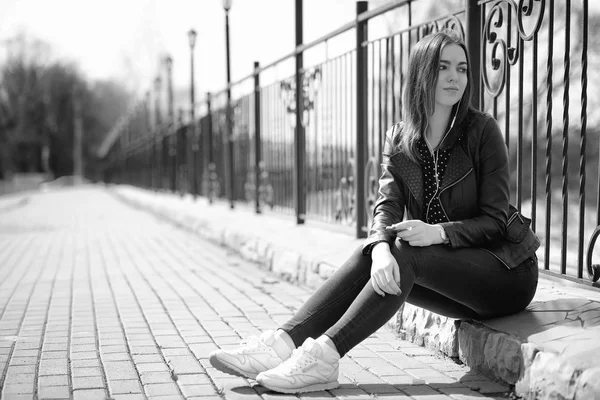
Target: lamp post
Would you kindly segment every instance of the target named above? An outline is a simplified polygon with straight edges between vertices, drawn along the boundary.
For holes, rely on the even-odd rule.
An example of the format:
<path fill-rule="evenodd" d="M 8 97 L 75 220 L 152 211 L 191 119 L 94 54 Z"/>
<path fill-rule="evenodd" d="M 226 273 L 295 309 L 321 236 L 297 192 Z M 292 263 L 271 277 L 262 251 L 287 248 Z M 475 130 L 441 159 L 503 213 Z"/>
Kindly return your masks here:
<path fill-rule="evenodd" d="M 168 145 L 169 145 L 168 149 L 170 176 L 170 190 L 174 192 L 177 187 L 177 137 L 174 128 L 175 123 L 174 112 L 173 94 L 172 73 L 172 65 L 173 61 L 171 56 L 167 55 L 164 60 L 167 70 L 167 80 L 168 110 L 167 108 L 168 116 Z"/>
<path fill-rule="evenodd" d="M 196 122 L 195 113 L 195 90 L 194 67 L 194 50 L 197 33 L 193 28 L 188 31 L 188 35 L 190 50 L 190 119 L 191 119 L 188 142 L 191 142 L 191 171 L 188 171 L 188 178 L 191 177 L 192 183 L 192 191 L 194 196 L 197 196 L 198 192 L 197 165 L 198 138 L 196 136 L 196 131 L 195 126 Z"/>
<path fill-rule="evenodd" d="M 227 86 L 226 125 L 228 164 L 229 179 L 228 188 L 230 204 L 230 208 L 234 208 L 234 190 L 235 186 L 234 182 L 235 170 L 234 172 L 233 141 L 233 134 L 231 102 L 231 90 L 230 86 L 231 82 L 230 59 L 230 48 L 229 25 L 229 12 L 232 4 L 232 0 L 223 0 L 223 7 L 225 11 L 225 24 L 226 46 L 226 68 Z"/>
<path fill-rule="evenodd" d="M 154 80 L 155 98 L 155 140 L 154 144 L 155 148 L 156 164 L 156 189 L 163 189 L 163 166 L 162 133 L 162 120 L 160 106 L 160 97 L 162 84 L 162 80 L 159 74 Z"/>

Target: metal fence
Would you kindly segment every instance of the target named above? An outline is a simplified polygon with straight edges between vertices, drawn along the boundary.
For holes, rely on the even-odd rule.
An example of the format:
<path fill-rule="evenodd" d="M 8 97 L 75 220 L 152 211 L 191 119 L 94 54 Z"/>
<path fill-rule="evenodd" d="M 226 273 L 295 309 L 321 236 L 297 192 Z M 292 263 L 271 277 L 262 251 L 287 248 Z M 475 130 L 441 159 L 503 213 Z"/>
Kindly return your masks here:
<path fill-rule="evenodd" d="M 492 114 L 502 125 L 511 159 L 513 203 L 532 219 L 532 225 L 543 243 L 538 253 L 544 270 L 578 281 L 596 282 L 600 276 L 600 268 L 592 263 L 600 222 L 598 117 L 591 114 L 588 128 L 588 54 L 595 61 L 598 57 L 588 45 L 590 21 L 599 21 L 597 14 L 589 16 L 588 1 L 514 0 L 481 1 L 469 0 L 449 2 L 396 0 L 368 12 L 366 2 L 356 2 L 357 19 L 310 43 L 299 43 L 295 51 L 266 66 L 254 65 L 253 73 L 197 105 L 200 116 L 190 123 L 161 122 L 159 100 L 151 111 L 149 96 L 131 119 L 139 123 L 121 124 L 123 132 L 107 158 L 105 178 L 110 182 L 124 182 L 157 190 L 171 190 L 228 202 L 232 205 L 249 204 L 258 212 L 278 212 L 295 216 L 297 223 L 316 220 L 350 228 L 358 238 L 366 236 L 377 191 L 383 135 L 390 125 L 401 118 L 401 99 L 410 48 L 423 36 L 448 26 L 463 35 L 469 49 L 475 81 L 474 106 Z M 396 21 L 394 31 L 374 37 L 367 30 L 384 16 Z M 333 55 L 334 40 L 350 35 L 352 46 Z M 304 59 L 312 60 L 311 66 L 304 66 Z M 161 90 L 153 94 L 161 99 Z"/>

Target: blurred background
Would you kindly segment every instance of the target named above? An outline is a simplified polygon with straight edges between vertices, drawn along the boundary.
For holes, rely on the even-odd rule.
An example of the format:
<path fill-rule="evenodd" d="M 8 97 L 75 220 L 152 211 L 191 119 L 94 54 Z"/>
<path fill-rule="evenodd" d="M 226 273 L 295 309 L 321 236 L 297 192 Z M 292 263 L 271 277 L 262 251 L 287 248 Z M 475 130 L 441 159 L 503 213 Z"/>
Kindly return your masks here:
<path fill-rule="evenodd" d="M 0 5 L 0 194 L 36 186 L 40 181 L 73 175 L 75 167 L 74 146 L 79 128 L 83 136 L 81 146 L 82 167 L 86 176 L 94 176 L 96 152 L 111 129 L 151 87 L 166 55 L 172 59 L 172 82 L 175 107 L 189 103 L 190 51 L 187 32 L 193 28 L 197 34 L 195 49 L 195 82 L 197 94 L 222 89 L 226 83 L 225 15 L 222 0 L 180 0 L 175 3 L 164 0 L 140 0 L 95 2 L 72 0 L 1 0 Z M 231 77 L 233 81 L 251 73 L 254 60 L 266 64 L 294 50 L 294 1 L 268 0 L 243 0 L 234 2 L 229 11 Z M 304 0 L 304 41 L 310 41 L 355 18 L 355 0 Z"/>

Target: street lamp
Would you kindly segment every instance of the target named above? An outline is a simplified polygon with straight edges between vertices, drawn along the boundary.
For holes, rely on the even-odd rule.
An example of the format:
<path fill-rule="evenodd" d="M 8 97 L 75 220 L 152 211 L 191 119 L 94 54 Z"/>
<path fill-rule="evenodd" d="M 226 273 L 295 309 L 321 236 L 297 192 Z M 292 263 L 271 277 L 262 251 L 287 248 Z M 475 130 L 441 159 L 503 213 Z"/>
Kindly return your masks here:
<path fill-rule="evenodd" d="M 172 125 L 174 122 L 173 96 L 172 73 L 172 67 L 173 61 L 170 55 L 167 55 L 164 60 L 167 68 L 167 78 L 168 100 L 168 109 L 169 125 Z"/>
<path fill-rule="evenodd" d="M 229 171 L 229 190 L 230 208 L 234 208 L 234 176 L 233 141 L 232 112 L 231 107 L 231 90 L 230 86 L 231 82 L 230 61 L 230 46 L 229 23 L 229 12 L 232 4 L 232 0 L 223 0 L 223 7 L 225 11 L 226 56 L 227 97 L 226 114 L 226 128 L 228 157 Z"/>
<path fill-rule="evenodd" d="M 162 122 L 160 106 L 160 99 L 162 83 L 162 80 L 159 74 L 154 80 L 155 98 L 155 129 L 154 152 L 156 160 L 155 162 L 156 172 L 156 184 L 155 189 L 162 189 L 163 185 L 163 179 L 162 175 L 163 171 L 162 134 Z"/>
<path fill-rule="evenodd" d="M 194 67 L 194 49 L 197 35 L 195 29 L 190 29 L 188 32 L 188 37 L 190 49 L 190 115 L 191 121 L 188 142 L 189 144 L 191 137 L 191 148 L 192 152 L 191 157 L 191 171 L 188 171 L 188 179 L 192 178 L 192 191 L 194 196 L 198 195 L 196 153 L 198 150 L 198 140 L 195 131 L 195 125 L 196 121 L 195 116 L 195 90 Z"/>
<path fill-rule="evenodd" d="M 177 181 L 177 140 L 176 133 L 173 129 L 175 122 L 174 112 L 173 95 L 172 72 L 172 67 L 173 61 L 170 55 L 166 55 L 164 61 L 167 71 L 167 103 L 168 121 L 167 125 L 168 145 L 168 166 L 170 174 L 169 183 L 170 190 L 174 192 L 176 189 Z"/>

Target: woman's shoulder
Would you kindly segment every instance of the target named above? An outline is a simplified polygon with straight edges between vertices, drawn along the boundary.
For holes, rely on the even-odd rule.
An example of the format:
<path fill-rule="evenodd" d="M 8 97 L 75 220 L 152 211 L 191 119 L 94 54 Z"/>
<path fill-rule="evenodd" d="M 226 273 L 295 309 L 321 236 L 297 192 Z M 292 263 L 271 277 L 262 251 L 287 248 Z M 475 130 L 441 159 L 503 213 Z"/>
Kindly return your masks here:
<path fill-rule="evenodd" d="M 489 113 L 472 108 L 469 108 L 466 118 L 467 123 L 471 126 L 474 125 L 478 126 L 483 127 L 491 122 L 497 124 L 497 120 Z"/>
<path fill-rule="evenodd" d="M 467 129 L 469 133 L 469 136 L 476 136 L 479 138 L 490 135 L 501 135 L 500 127 L 496 119 L 490 114 L 486 112 L 474 109 L 470 109 L 466 117 Z"/>

